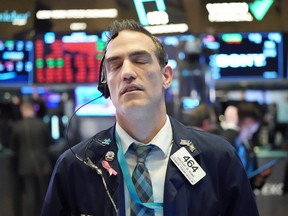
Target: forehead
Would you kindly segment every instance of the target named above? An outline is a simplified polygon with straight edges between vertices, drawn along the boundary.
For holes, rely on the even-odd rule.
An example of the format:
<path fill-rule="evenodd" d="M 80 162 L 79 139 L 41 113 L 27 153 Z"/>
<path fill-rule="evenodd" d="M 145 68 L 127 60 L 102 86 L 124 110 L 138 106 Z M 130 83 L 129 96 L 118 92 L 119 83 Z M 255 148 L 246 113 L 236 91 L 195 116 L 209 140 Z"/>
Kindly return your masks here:
<path fill-rule="evenodd" d="M 248 124 L 252 124 L 257 123 L 257 120 L 255 118 L 251 117 L 245 117 L 243 120 L 244 123 Z"/>
<path fill-rule="evenodd" d="M 129 53 L 142 50 L 142 51 L 146 51 L 152 54 L 155 50 L 155 46 L 152 39 L 148 36 L 143 33 L 134 31 L 125 30 L 120 32 L 119 32 L 118 36 L 113 39 L 108 45 L 106 51 L 106 58 L 112 57 L 113 56 L 124 55 L 125 53 Z"/>

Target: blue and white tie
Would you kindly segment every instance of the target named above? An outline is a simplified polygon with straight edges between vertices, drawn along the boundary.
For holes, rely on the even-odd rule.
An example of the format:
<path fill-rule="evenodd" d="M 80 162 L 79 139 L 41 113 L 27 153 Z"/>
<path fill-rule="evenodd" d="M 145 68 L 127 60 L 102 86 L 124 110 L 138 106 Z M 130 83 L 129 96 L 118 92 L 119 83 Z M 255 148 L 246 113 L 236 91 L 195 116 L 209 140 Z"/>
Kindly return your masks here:
<path fill-rule="evenodd" d="M 141 145 L 137 146 L 136 144 L 132 144 L 132 150 L 136 151 L 137 157 L 137 163 L 135 168 L 132 174 L 132 180 L 135 186 L 136 191 L 140 200 L 144 203 L 148 202 L 152 202 L 154 201 L 153 197 L 153 193 L 151 179 L 148 170 L 145 165 L 145 160 L 147 156 L 154 146 L 155 145 Z M 151 209 L 137 203 L 132 199 L 131 202 L 131 216 L 154 216 L 154 209 Z"/>

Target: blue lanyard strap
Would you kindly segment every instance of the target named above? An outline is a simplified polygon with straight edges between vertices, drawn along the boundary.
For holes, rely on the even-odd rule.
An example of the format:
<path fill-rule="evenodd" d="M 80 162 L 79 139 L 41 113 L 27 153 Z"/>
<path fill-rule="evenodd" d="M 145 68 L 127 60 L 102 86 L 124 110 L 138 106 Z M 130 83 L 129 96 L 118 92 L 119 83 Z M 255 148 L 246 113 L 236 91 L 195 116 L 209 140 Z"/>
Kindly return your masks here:
<path fill-rule="evenodd" d="M 131 178 L 129 170 L 128 165 L 124 156 L 122 149 L 121 142 L 119 136 L 117 132 L 115 132 L 115 134 L 116 141 L 118 148 L 118 152 L 117 154 L 119 163 L 123 174 L 125 183 L 126 183 L 127 187 L 132 199 L 139 204 L 151 209 L 156 209 L 163 208 L 163 203 L 159 203 L 151 202 L 144 203 L 140 200 L 138 196 Z"/>

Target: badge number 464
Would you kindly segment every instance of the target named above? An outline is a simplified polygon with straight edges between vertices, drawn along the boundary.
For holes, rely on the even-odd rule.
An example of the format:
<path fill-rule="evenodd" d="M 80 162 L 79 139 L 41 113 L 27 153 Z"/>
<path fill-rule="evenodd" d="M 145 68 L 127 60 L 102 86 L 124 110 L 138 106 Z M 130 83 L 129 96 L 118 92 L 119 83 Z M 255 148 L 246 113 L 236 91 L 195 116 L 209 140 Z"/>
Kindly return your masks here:
<path fill-rule="evenodd" d="M 195 165 L 194 159 L 193 161 L 190 156 L 183 156 L 184 162 L 186 162 L 186 165 L 191 168 L 193 173 L 197 171 L 199 167 Z"/>
<path fill-rule="evenodd" d="M 192 185 L 196 184 L 197 182 L 203 178 L 206 174 L 204 170 L 202 168 L 192 156 L 185 147 L 182 147 L 170 157 L 171 159 L 177 167 L 182 173 L 189 181 Z"/>

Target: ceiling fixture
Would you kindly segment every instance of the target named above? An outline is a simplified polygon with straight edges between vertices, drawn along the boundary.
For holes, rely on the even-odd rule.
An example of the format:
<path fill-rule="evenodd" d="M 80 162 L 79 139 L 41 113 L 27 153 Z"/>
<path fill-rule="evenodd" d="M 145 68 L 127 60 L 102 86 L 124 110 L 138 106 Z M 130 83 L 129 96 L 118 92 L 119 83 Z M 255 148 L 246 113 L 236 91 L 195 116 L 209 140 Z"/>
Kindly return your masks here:
<path fill-rule="evenodd" d="M 41 10 L 37 11 L 36 16 L 37 19 L 88 19 L 107 18 L 116 18 L 118 15 L 118 10 L 113 8 L 109 9 L 78 9 L 58 10 Z"/>
<path fill-rule="evenodd" d="M 249 7 L 247 3 L 243 2 L 232 2 L 230 3 L 210 3 L 206 4 L 206 8 L 209 14 L 208 13 L 208 18 L 210 22 L 249 22 L 253 21 L 253 17 L 249 11 Z"/>
<path fill-rule="evenodd" d="M 187 32 L 189 28 L 187 24 L 185 23 L 169 23 L 169 16 L 167 12 L 166 13 L 166 8 L 165 1 L 163 0 L 134 0 L 134 4 L 137 12 L 140 23 L 142 25 L 149 31 L 153 34 L 177 33 L 182 33 Z M 154 3 L 156 7 L 156 11 L 149 11 L 147 12 L 145 7 L 147 2 L 148 3 L 150 2 Z"/>
<path fill-rule="evenodd" d="M 87 24 L 83 22 L 74 22 L 76 23 L 71 23 L 70 26 L 70 30 L 75 31 L 80 31 L 88 29 L 87 28 Z"/>
<path fill-rule="evenodd" d="M 189 28 L 187 24 L 185 23 L 180 23 L 178 24 L 173 24 L 161 25 L 145 26 L 146 29 L 153 34 L 157 34 L 172 33 L 182 33 L 187 32 Z"/>

